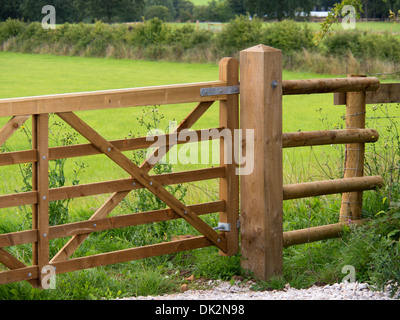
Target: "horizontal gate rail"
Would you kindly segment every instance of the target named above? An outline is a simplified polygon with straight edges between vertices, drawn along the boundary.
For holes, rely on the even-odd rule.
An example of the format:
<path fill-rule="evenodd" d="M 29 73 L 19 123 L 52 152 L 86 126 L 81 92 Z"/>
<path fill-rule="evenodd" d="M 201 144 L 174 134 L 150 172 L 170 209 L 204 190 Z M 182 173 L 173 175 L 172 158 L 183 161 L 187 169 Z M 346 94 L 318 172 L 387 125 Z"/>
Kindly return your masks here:
<path fill-rule="evenodd" d="M 116 251 L 100 254 L 50 263 L 56 270 L 57 274 L 75 271 L 118 263 L 126 262 L 134 260 L 157 256 L 167 254 L 177 253 L 179 252 L 207 247 L 213 245 L 205 236 L 199 236 L 188 239 L 177 240 L 151 245 Z M 38 270 L 37 266 L 17 268 L 16 270 L 4 271 L 0 273 L 0 285 L 12 282 L 34 279 L 38 277 Z"/>
<path fill-rule="evenodd" d="M 134 183 L 137 181 L 133 178 L 129 178 L 127 179 L 123 179 L 69 186 L 49 189 L 49 193 L 48 200 L 52 201 L 90 196 L 108 193 L 137 190 L 143 188 L 140 184 Z M 196 169 L 198 170 L 176 172 L 156 175 L 152 175 L 153 179 L 162 185 L 166 185 L 191 182 L 219 178 L 223 178 L 225 173 L 223 167 L 212 167 L 214 168 Z M 4 208 L 17 206 L 28 205 L 37 203 L 38 192 L 34 191 L 0 196 L 0 208 Z"/>
<path fill-rule="evenodd" d="M 100 231 L 127 227 L 149 223 L 174 220 L 180 218 L 170 209 L 162 209 L 158 210 L 127 214 L 88 221 L 69 223 L 49 227 L 49 239 L 54 239 Z M 24 244 L 38 241 L 37 240 L 37 230 L 28 230 L 17 232 L 4 234 L 0 234 L 0 248 Z M 225 210 L 225 202 L 220 200 L 212 202 L 187 206 L 199 215 L 207 214 Z"/>
<path fill-rule="evenodd" d="M 224 86 L 228 83 L 225 81 L 211 81 L 209 82 L 204 82 L 174 85 L 169 85 L 139 88 L 109 90 L 39 96 L 19 98 L 0 99 L 0 117 L 9 117 L 25 115 L 81 111 L 144 106 L 151 105 L 161 105 L 176 104 L 196 102 L 211 102 L 228 99 L 226 95 L 208 96 L 201 96 L 200 91 L 203 88 L 210 88 Z"/>
<path fill-rule="evenodd" d="M 128 249 L 99 254 L 90 256 L 71 259 L 63 261 L 53 262 L 52 265 L 56 267 L 57 273 L 62 273 L 75 271 L 102 266 L 112 264 L 126 262 L 134 260 L 147 258 L 167 254 L 177 253 L 179 252 L 196 249 L 207 247 L 214 245 L 204 236 L 198 236 L 192 238 L 172 241 Z"/>
<path fill-rule="evenodd" d="M 148 148 L 155 144 L 160 147 L 164 147 L 173 146 L 177 144 L 184 144 L 190 141 L 188 136 L 184 142 L 180 139 L 176 140 L 174 136 L 177 134 L 153 135 L 150 140 L 148 137 L 141 137 L 108 141 L 113 145 L 113 146 L 121 151 L 129 151 Z M 86 156 L 102 154 L 93 144 L 88 143 L 86 144 L 81 144 L 49 148 L 49 160 L 63 159 Z M 25 150 L 21 151 L 0 153 L 0 166 L 33 162 L 37 162 L 38 159 L 36 150 Z M 226 128 L 220 127 L 218 128 L 203 129 L 193 131 L 193 134 L 197 136 L 197 141 L 204 141 L 216 139 L 220 139 L 206 134 L 211 131 L 220 132 Z"/>

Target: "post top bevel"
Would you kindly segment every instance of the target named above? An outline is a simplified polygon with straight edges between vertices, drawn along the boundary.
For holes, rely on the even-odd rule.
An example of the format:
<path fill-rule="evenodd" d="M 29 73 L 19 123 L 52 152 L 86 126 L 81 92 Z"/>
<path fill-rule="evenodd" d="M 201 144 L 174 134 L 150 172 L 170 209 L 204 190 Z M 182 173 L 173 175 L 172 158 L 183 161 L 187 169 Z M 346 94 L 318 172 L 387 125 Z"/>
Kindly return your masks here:
<path fill-rule="evenodd" d="M 262 52 L 281 51 L 281 50 L 268 46 L 261 44 L 259 44 L 252 47 L 243 50 L 240 52 Z"/>

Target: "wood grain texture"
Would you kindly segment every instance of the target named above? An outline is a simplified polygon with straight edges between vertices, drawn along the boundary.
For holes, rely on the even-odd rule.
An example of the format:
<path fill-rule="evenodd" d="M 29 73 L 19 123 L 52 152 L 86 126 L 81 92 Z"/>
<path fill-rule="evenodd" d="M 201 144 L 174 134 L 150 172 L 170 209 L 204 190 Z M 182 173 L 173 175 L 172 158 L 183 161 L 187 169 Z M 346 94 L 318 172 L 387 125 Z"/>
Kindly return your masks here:
<path fill-rule="evenodd" d="M 200 96 L 200 89 L 224 86 L 227 84 L 222 81 L 212 81 L 208 82 L 204 82 L 173 85 L 158 86 L 142 88 L 134 88 L 111 90 L 64 94 L 4 99 L 0 99 L 0 117 L 26 115 L 81 111 L 88 110 L 94 110 L 152 105 L 161 105 L 212 101 L 226 99 L 226 95 L 210 96 Z"/>
<path fill-rule="evenodd" d="M 224 200 L 226 204 L 225 210 L 220 212 L 219 221 L 223 223 L 229 223 L 231 227 L 231 231 L 225 233 L 227 244 L 227 252 L 220 254 L 233 255 L 239 251 L 239 231 L 238 227 L 239 213 L 239 176 L 236 171 L 238 167 L 236 160 L 238 151 L 237 144 L 240 142 L 235 140 L 234 130 L 239 129 L 239 95 L 228 95 L 226 100 L 219 101 L 219 125 L 229 130 L 231 134 L 227 141 L 224 137 L 220 139 L 220 163 L 225 169 L 225 173 L 224 177 L 220 179 L 219 189 L 220 199 Z M 225 58 L 220 61 L 219 70 L 221 81 L 226 81 L 228 86 L 238 85 L 239 81 L 239 68 L 238 61 L 233 58 Z"/>
<path fill-rule="evenodd" d="M 283 221 L 283 184 L 282 161 L 282 51 L 262 45 L 253 47 L 240 52 L 241 79 L 241 93 L 240 98 L 241 110 L 240 117 L 242 133 L 242 140 L 245 141 L 246 129 L 254 129 L 254 170 L 250 175 L 241 175 L 241 232 L 242 266 L 246 269 L 252 271 L 259 279 L 266 280 L 272 276 L 282 274 L 283 262 Z M 247 153 L 245 145 L 243 153 Z M 272 86 L 274 80 L 277 86 Z"/>
<path fill-rule="evenodd" d="M 394 103 L 400 103 L 400 83 L 381 83 L 380 88 L 375 91 L 370 91 L 366 92 L 366 104 Z M 346 95 L 345 91 L 340 93 L 334 93 L 334 105 L 346 105 Z"/>
<path fill-rule="evenodd" d="M 366 92 L 348 92 L 346 95 L 346 114 L 345 112 L 346 129 L 361 129 L 365 128 L 366 98 Z M 344 174 L 344 178 L 362 177 L 364 173 L 364 165 L 365 143 L 351 143 L 346 144 L 345 153 Z M 343 193 L 340 212 L 340 222 L 344 222 L 361 218 L 362 210 L 363 193 L 360 191 L 356 192 Z"/>
<path fill-rule="evenodd" d="M 283 95 L 304 94 L 326 93 L 335 92 L 347 92 L 370 91 L 374 91 L 380 88 L 380 83 L 378 79 L 374 77 L 354 77 L 352 78 L 310 79 L 302 80 L 284 80 L 282 86 L 282 91 Z"/>

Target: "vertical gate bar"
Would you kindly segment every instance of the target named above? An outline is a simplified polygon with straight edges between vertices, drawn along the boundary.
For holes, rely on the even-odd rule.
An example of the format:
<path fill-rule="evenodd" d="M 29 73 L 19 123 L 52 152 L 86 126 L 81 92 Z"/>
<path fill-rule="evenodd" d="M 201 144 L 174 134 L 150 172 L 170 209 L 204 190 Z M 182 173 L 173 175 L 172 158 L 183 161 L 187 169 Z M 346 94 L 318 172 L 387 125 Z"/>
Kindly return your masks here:
<path fill-rule="evenodd" d="M 240 52 L 240 120 L 242 132 L 242 141 L 245 141 L 246 130 L 254 129 L 254 169 L 252 173 L 247 175 L 241 175 L 241 238 L 242 264 L 243 268 L 252 271 L 259 279 L 266 280 L 275 275 L 281 275 L 283 271 L 283 183 L 282 160 L 282 51 L 262 45 L 258 45 Z M 246 144 L 242 152 L 247 155 L 250 151 Z"/>
<path fill-rule="evenodd" d="M 38 120 L 39 115 L 32 115 L 32 149 L 37 151 L 38 147 L 37 142 L 38 144 L 38 136 L 37 128 Z M 32 191 L 37 191 L 38 167 L 38 163 L 33 161 L 32 166 Z M 37 220 L 38 216 L 38 203 L 32 205 L 32 229 L 37 230 L 37 226 L 38 224 Z M 38 242 L 32 242 L 32 266 L 38 266 Z M 35 281 L 35 284 L 31 283 L 33 287 L 38 287 L 39 281 Z"/>
<path fill-rule="evenodd" d="M 220 138 L 220 165 L 225 167 L 225 178 L 220 178 L 219 189 L 220 199 L 225 201 L 225 211 L 220 212 L 219 221 L 223 223 L 229 223 L 231 226 L 231 231 L 225 232 L 227 243 L 227 252 L 219 252 L 223 255 L 233 255 L 237 253 L 239 249 L 239 230 L 238 226 L 239 214 L 239 176 L 236 171 L 238 167 L 237 158 L 239 140 L 238 142 L 235 138 L 235 130 L 239 129 L 239 98 L 237 94 L 227 95 L 227 100 L 220 101 L 219 106 L 219 126 L 229 130 L 225 130 L 229 136 Z M 219 68 L 219 80 L 227 81 L 227 86 L 239 85 L 239 68 L 238 61 L 233 58 L 225 58 L 220 61 Z"/>
<path fill-rule="evenodd" d="M 42 288 L 42 275 L 41 271 L 44 266 L 49 264 L 49 242 L 48 238 L 49 230 L 49 204 L 48 200 L 49 196 L 49 179 L 48 174 L 49 168 L 48 157 L 49 153 L 48 142 L 48 126 L 49 114 L 43 114 L 39 115 L 34 115 L 32 119 L 32 127 L 33 131 L 32 138 L 32 147 L 38 151 L 38 161 L 33 163 L 32 174 L 32 189 L 37 191 L 38 195 L 38 199 L 37 203 L 33 205 L 32 212 L 32 228 L 37 230 L 38 234 L 38 241 L 33 244 L 33 265 L 37 265 L 38 269 L 37 287 Z"/>
<path fill-rule="evenodd" d="M 361 129 L 365 128 L 366 98 L 365 90 L 360 92 L 346 92 L 346 112 L 345 116 L 346 120 L 346 129 Z M 344 178 L 361 177 L 363 176 L 364 168 L 364 163 L 365 143 L 353 143 L 351 144 L 346 144 L 344 170 Z M 362 209 L 363 191 L 359 192 L 355 192 L 343 193 L 340 212 L 340 222 L 347 222 L 351 220 L 361 219 Z M 349 77 L 364 77 L 360 75 L 349 75 Z"/>

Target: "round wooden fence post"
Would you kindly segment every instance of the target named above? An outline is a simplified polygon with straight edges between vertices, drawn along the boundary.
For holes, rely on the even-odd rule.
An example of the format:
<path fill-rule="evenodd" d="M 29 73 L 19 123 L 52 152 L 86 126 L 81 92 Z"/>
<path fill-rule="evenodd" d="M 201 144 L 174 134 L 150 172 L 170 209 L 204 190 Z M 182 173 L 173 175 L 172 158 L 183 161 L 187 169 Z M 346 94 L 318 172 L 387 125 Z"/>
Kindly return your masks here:
<path fill-rule="evenodd" d="M 240 98 L 241 109 L 240 118 L 242 133 L 242 142 L 246 141 L 246 129 L 254 130 L 254 168 L 251 174 L 241 175 L 241 238 L 242 264 L 243 268 L 252 271 L 259 279 L 266 280 L 275 275 L 281 275 L 283 266 L 283 193 L 282 152 L 282 51 L 262 45 L 258 45 L 240 52 L 241 77 Z M 250 151 L 245 143 L 242 153 L 247 155 Z"/>
<path fill-rule="evenodd" d="M 359 92 L 346 92 L 346 111 L 345 115 L 346 127 L 348 129 L 361 129 L 365 128 L 366 98 L 366 94 L 364 90 Z M 365 143 L 352 143 L 350 144 L 346 144 L 344 170 L 344 178 L 363 177 Z M 342 200 L 340 212 L 340 222 L 346 222 L 350 220 L 356 220 L 361 218 L 363 194 L 361 190 L 358 192 L 342 193 Z M 348 77 L 364 77 L 359 75 L 351 75 Z"/>

